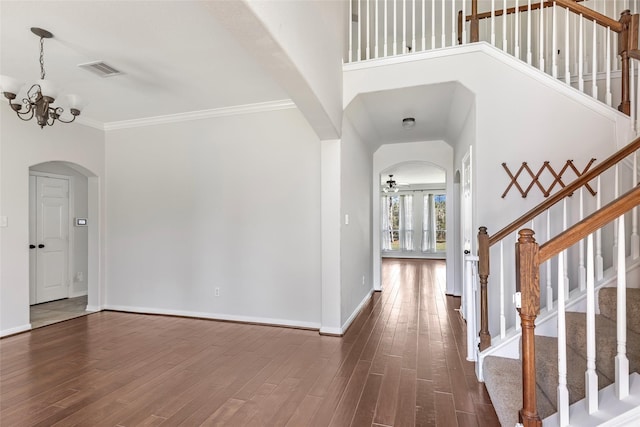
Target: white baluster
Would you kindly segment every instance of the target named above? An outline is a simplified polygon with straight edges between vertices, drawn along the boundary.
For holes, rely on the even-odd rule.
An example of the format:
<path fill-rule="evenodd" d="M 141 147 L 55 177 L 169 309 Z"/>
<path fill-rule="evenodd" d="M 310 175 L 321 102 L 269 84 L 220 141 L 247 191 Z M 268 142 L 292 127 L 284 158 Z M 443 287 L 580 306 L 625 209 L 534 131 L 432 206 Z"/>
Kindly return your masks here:
<path fill-rule="evenodd" d="M 377 58 L 379 57 L 379 1 L 375 0 L 375 48 L 374 46 L 375 52 L 374 57 Z"/>
<path fill-rule="evenodd" d="M 361 52 L 362 40 L 362 33 L 361 35 L 362 29 L 362 25 L 361 2 L 363 0 L 358 0 L 358 21 L 357 30 L 358 34 L 357 43 L 357 59 L 358 61 L 362 60 Z"/>
<path fill-rule="evenodd" d="M 416 52 L 417 51 L 416 40 L 416 1 L 418 0 L 412 0 L 412 42 L 411 46 L 412 48 L 412 52 Z"/>
<path fill-rule="evenodd" d="M 422 37 L 421 39 L 422 43 L 422 51 L 427 50 L 426 43 L 426 34 L 425 25 L 426 5 L 425 0 L 422 0 L 422 17 L 421 15 L 422 21 L 422 33 L 421 31 Z M 464 0 L 463 2 L 463 7 L 464 5 Z M 464 26 L 464 21 L 463 24 Z"/>
<path fill-rule="evenodd" d="M 456 41 L 456 25 L 457 27 L 456 20 L 456 3 L 455 1 L 451 1 L 451 46 L 455 46 L 457 44 Z"/>
<path fill-rule="evenodd" d="M 349 28 L 349 42 L 348 57 L 348 61 L 349 63 L 353 61 L 353 6 L 351 1 L 349 1 L 349 14 L 348 21 L 349 25 L 348 30 Z"/>
<path fill-rule="evenodd" d="M 527 62 L 530 66 L 532 63 L 532 51 L 531 47 L 532 37 L 532 26 L 531 17 L 532 13 L 531 8 L 531 0 L 528 0 L 527 7 L 528 5 L 527 22 Z"/>
<path fill-rule="evenodd" d="M 613 72 L 618 70 L 618 59 L 617 55 L 613 55 L 612 60 L 612 64 L 611 68 Z M 617 3 L 615 0 L 613 3 L 612 1 L 613 7 L 613 12 L 611 16 L 615 19 L 619 19 L 619 14 L 617 11 Z M 612 52 L 618 52 L 617 46 L 618 44 L 618 37 L 613 37 L 612 40 Z"/>
<path fill-rule="evenodd" d="M 445 47 L 446 46 L 445 25 L 445 18 L 446 0 L 442 0 L 441 13 L 442 30 L 441 33 L 441 47 Z"/>
<path fill-rule="evenodd" d="M 384 20 L 384 31 L 383 38 L 384 36 L 383 51 L 383 56 L 386 57 L 388 56 L 388 1 L 384 0 L 384 13 L 383 11 L 384 16 L 383 20 Z"/>
<path fill-rule="evenodd" d="M 617 268 L 618 262 L 617 258 L 618 252 L 618 244 L 619 239 L 618 230 L 617 220 L 618 219 L 614 220 L 613 247 L 613 264 L 614 268 Z M 619 196 L 619 168 L 617 163 L 614 169 L 614 199 L 617 199 Z M 624 234 L 623 236 L 620 240 L 624 240 Z"/>
<path fill-rule="evenodd" d="M 635 87 L 635 82 L 636 82 L 634 69 L 635 61 L 633 60 L 629 60 L 630 74 L 630 86 L 629 90 L 630 94 L 630 112 L 631 126 L 633 135 L 637 135 L 637 124 L 636 115 L 637 101 Z"/>
<path fill-rule="evenodd" d="M 545 70 L 544 45 L 544 36 L 545 32 L 544 23 L 544 0 L 540 0 L 539 19 L 539 69 L 544 72 Z"/>
<path fill-rule="evenodd" d="M 520 46 L 519 42 L 520 38 L 520 27 L 519 4 L 519 0 L 515 0 L 515 17 L 514 22 L 515 20 L 514 43 L 514 56 L 520 60 Z"/>
<path fill-rule="evenodd" d="M 502 41 L 502 47 L 503 51 L 507 52 L 508 51 L 507 30 L 507 0 L 503 0 L 502 29 L 503 40 Z"/>
<path fill-rule="evenodd" d="M 506 335 L 506 328 L 505 305 L 505 295 L 504 266 L 504 253 L 503 242 L 501 239 L 500 244 L 500 335 L 503 339 Z"/>
<path fill-rule="evenodd" d="M 606 34 L 606 64 L 605 68 L 606 78 L 606 102 L 608 106 L 612 105 L 611 80 L 611 31 L 609 27 L 607 27 Z"/>
<path fill-rule="evenodd" d="M 554 1 L 552 8 L 552 50 L 551 54 L 552 58 L 552 76 L 556 79 L 558 76 L 558 66 L 557 62 L 558 60 L 557 37 L 557 6 Z"/>
<path fill-rule="evenodd" d="M 568 268 L 564 268 L 564 282 L 565 300 L 569 300 L 569 288 L 570 282 L 569 284 Z M 566 196 L 563 200 L 563 231 L 566 231 L 568 226 L 567 219 L 568 215 L 567 214 L 567 199 Z M 568 265 L 567 251 L 563 251 L 562 255 L 564 258 L 564 266 Z"/>
<path fill-rule="evenodd" d="M 565 266 L 564 262 L 565 256 L 565 250 L 558 255 L 558 312 L 557 316 L 558 328 L 558 377 L 557 400 L 558 419 L 560 426 L 569 426 L 569 399 L 567 385 L 567 367 L 566 344 L 566 329 L 565 306 L 565 285 L 564 287 Z"/>
<path fill-rule="evenodd" d="M 631 247 L 630 248 L 632 259 L 637 259 L 640 255 L 640 237 L 638 233 L 638 208 L 637 206 L 632 209 L 632 231 L 630 243 Z M 637 152 L 634 152 L 633 157 L 632 186 L 635 187 L 638 185 L 638 163 Z M 640 93 L 640 81 L 637 87 Z M 640 95 L 639 95 L 637 99 L 640 99 Z M 640 71 L 639 76 L 640 78 Z"/>
<path fill-rule="evenodd" d="M 583 40 L 584 28 L 584 20 L 581 14 L 579 17 L 579 23 L 578 56 L 578 87 L 581 92 L 584 92 L 584 69 L 583 71 L 584 66 L 583 61 L 584 63 L 584 44 Z"/>
<path fill-rule="evenodd" d="M 596 232 L 596 257 L 595 261 L 596 279 L 598 281 L 602 280 L 603 276 L 603 267 L 602 244 L 602 233 L 600 228 Z M 601 179 L 599 175 L 597 179 L 596 196 L 596 210 L 599 210 L 601 207 Z"/>
<path fill-rule="evenodd" d="M 593 236 L 591 233 L 587 238 L 587 270 L 586 274 L 587 302 L 586 327 L 587 335 L 587 369 L 585 373 L 585 388 L 586 394 L 585 401 L 587 413 L 592 414 L 598 410 L 598 379 L 596 371 L 595 309 L 594 267 L 593 252 Z"/>
<path fill-rule="evenodd" d="M 431 14 L 431 44 L 431 48 L 434 49 L 436 48 L 436 44 L 435 25 L 435 6 L 436 0 L 432 0 L 431 3 L 432 7 Z"/>
<path fill-rule="evenodd" d="M 629 396 L 629 363 L 626 354 L 626 271 L 625 244 L 625 239 L 623 237 L 619 239 L 617 254 L 618 263 L 617 284 L 617 317 L 616 321 L 617 329 L 617 354 L 615 358 L 615 387 L 616 395 L 620 400 Z M 625 236 L 625 219 L 623 214 L 618 220 L 618 236 Z"/>
<path fill-rule="evenodd" d="M 370 0 L 366 0 L 366 43 L 365 56 L 367 60 L 370 59 Z"/>
<path fill-rule="evenodd" d="M 579 285 L 580 291 L 584 291 L 586 286 L 587 274 L 585 267 L 584 258 L 584 239 L 579 241 Z M 579 220 L 581 221 L 584 217 L 584 189 L 582 186 L 579 190 Z"/>
<path fill-rule="evenodd" d="M 592 96 L 594 99 L 598 99 L 597 76 L 597 25 L 595 21 L 593 21 L 592 44 Z"/>
<path fill-rule="evenodd" d="M 521 321 L 520 316 L 516 315 L 515 317 L 516 321 L 515 327 L 516 331 L 520 331 L 521 329 Z M 514 289 L 513 290 L 514 299 L 513 304 L 510 308 L 511 311 L 513 311 L 515 307 L 515 286 L 511 286 L 510 289 Z M 515 239 L 516 243 L 519 237 L 518 233 L 516 231 Z"/>
<path fill-rule="evenodd" d="M 546 263 L 546 275 L 547 297 L 547 310 L 550 311 L 553 309 L 553 296 L 552 279 L 551 268 L 550 263 Z M 551 231 L 550 210 L 547 208 L 546 215 L 546 241 L 550 241 Z"/>
<path fill-rule="evenodd" d="M 397 0 L 393 0 L 393 30 L 394 34 L 393 45 L 393 55 L 395 56 L 397 53 L 398 38 L 397 29 Z"/>
<path fill-rule="evenodd" d="M 402 53 L 407 53 L 408 51 L 407 46 L 408 48 L 407 41 L 407 30 L 406 25 L 407 27 L 406 4 L 406 0 L 402 0 L 402 33 L 403 31 L 402 38 Z"/>
<path fill-rule="evenodd" d="M 462 44 L 466 44 L 467 40 L 466 29 L 466 1 L 464 0 L 462 2 Z"/>
<path fill-rule="evenodd" d="M 570 67 L 571 61 L 571 57 L 569 48 L 570 46 L 570 12 L 567 8 L 565 11 L 565 83 L 570 86 L 571 80 Z"/>
<path fill-rule="evenodd" d="M 491 33 L 490 34 L 490 38 L 491 44 L 495 46 L 495 0 L 491 0 L 491 25 L 490 29 Z"/>

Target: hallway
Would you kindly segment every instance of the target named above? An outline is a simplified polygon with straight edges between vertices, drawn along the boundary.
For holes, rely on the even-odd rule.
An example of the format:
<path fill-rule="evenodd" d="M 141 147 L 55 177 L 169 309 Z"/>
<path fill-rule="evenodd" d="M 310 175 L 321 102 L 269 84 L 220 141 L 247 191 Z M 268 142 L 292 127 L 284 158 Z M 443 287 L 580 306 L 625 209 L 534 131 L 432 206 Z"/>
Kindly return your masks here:
<path fill-rule="evenodd" d="M 498 426 L 498 421 L 483 385 L 475 381 L 472 364 L 465 360 L 463 324 L 455 310 L 460 300 L 443 294 L 445 271 L 444 260 L 384 260 L 383 265 L 384 292 L 376 293 L 343 338 L 323 336 L 314 331 L 185 318 L 110 312 L 97 313 L 0 340 L 0 425 L 86 425 L 99 426 L 172 425 L 367 426 Z"/>

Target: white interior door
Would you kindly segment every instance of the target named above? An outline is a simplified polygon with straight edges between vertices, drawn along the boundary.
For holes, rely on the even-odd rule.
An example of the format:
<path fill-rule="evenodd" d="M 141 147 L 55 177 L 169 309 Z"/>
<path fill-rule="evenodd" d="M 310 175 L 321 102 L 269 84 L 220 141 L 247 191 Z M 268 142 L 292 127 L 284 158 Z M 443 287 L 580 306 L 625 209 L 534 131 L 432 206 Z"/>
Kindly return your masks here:
<path fill-rule="evenodd" d="M 40 303 L 68 297 L 69 200 L 69 182 L 65 179 L 37 176 L 36 181 L 35 220 L 35 242 L 32 238 L 31 244 L 37 246 L 30 251 L 35 251 L 35 303 Z"/>

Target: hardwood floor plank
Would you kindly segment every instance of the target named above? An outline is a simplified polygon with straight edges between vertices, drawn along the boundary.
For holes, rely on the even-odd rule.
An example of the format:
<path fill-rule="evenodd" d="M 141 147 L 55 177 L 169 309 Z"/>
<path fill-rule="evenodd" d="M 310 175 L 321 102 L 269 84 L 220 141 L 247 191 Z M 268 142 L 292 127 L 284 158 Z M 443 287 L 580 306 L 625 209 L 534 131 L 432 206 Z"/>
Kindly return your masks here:
<path fill-rule="evenodd" d="M 500 425 L 483 384 L 476 382 L 472 364 L 466 361 L 465 325 L 458 314 L 459 298 L 445 296 L 445 269 L 443 261 L 384 259 L 382 273 L 384 291 L 374 293 L 343 338 L 323 336 L 314 331 L 183 318 L 104 311 L 0 340 L 0 424 L 10 426 L 66 426 L 70 425 L 115 426 L 274 425 L 283 426 L 446 426 L 463 425 L 491 427 Z"/>
<path fill-rule="evenodd" d="M 375 412 L 376 407 L 382 382 L 383 376 L 378 374 L 369 374 L 360 399 L 356 408 L 354 416 L 351 425 L 355 427 L 366 426 L 371 426 Z"/>

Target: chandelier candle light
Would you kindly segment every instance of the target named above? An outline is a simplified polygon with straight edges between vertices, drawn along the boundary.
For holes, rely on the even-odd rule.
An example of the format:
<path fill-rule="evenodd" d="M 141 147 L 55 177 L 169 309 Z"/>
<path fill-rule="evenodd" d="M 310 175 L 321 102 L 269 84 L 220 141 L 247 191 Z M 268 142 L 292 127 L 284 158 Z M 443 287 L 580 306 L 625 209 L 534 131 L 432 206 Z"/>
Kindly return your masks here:
<path fill-rule="evenodd" d="M 45 80 L 44 57 L 44 39 L 52 38 L 53 34 L 46 30 L 35 27 L 30 29 L 36 36 L 40 37 L 40 79 L 35 82 L 27 92 L 27 97 L 22 99 L 22 103 L 16 103 L 12 102 L 16 97 L 22 85 L 22 83 L 15 79 L 7 76 L 0 76 L 0 89 L 5 97 L 9 100 L 9 105 L 17 114 L 20 119 L 26 121 L 30 120 L 35 117 L 40 127 L 51 126 L 57 121 L 65 123 L 72 123 L 80 113 L 80 98 L 76 95 L 67 95 L 69 107 L 69 111 L 73 117 L 69 120 L 65 120 L 61 116 L 65 109 L 52 105 L 56 99 L 57 93 L 53 85 L 49 80 Z"/>

